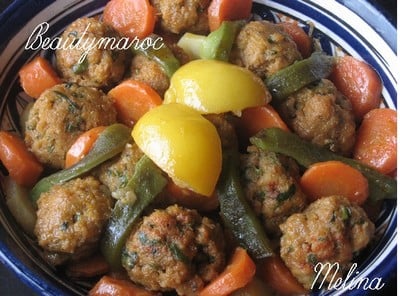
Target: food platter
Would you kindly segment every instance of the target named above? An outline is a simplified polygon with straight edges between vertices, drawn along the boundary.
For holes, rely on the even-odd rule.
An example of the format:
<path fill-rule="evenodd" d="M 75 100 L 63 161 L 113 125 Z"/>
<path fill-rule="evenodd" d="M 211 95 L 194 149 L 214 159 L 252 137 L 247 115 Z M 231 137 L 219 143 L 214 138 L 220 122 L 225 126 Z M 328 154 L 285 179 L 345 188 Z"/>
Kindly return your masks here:
<path fill-rule="evenodd" d="M 397 60 L 392 35 L 395 30 L 389 22 L 383 23 L 377 28 L 371 24 L 378 18 L 382 18 L 382 13 L 365 1 L 353 1 L 353 7 L 348 8 L 340 1 L 328 1 L 324 2 L 313 0 L 301 0 L 269 1 L 255 0 L 253 7 L 253 18 L 278 22 L 289 19 L 298 21 L 307 33 L 311 31 L 315 42 L 322 50 L 331 55 L 349 54 L 365 61 L 374 67 L 381 77 L 384 87 L 382 93 L 384 100 L 382 105 L 393 109 L 397 109 Z M 1 130 L 9 130 L 20 131 L 19 115 L 30 100 L 20 87 L 17 73 L 24 64 L 39 53 L 52 61 L 54 53 L 52 50 L 34 50 L 26 48 L 27 41 L 37 25 L 43 22 L 49 22 L 48 36 L 53 37 L 60 35 L 65 27 L 73 20 L 80 17 L 100 15 L 107 1 L 103 0 L 68 1 L 15 1 L 0 17 L 1 26 L 0 31 L 0 87 L 0 122 Z M 40 251 L 33 239 L 23 233 L 8 210 L 2 198 L 0 204 L 0 261 L 16 273 L 18 277 L 38 294 L 45 295 L 85 295 L 89 287 L 86 282 L 74 282 L 44 262 L 39 255 Z M 396 266 L 397 230 L 397 220 L 396 201 L 384 201 L 377 223 L 377 241 L 372 250 L 360 259 L 359 272 L 356 276 L 360 278 L 381 278 L 387 281 L 395 270 Z M 369 7 L 372 11 L 371 15 L 361 17 L 353 10 L 356 2 Z M 347 289 L 339 291 L 317 291 L 312 295 L 338 295 Z M 366 291 L 360 290 L 349 290 L 345 295 L 361 295 Z"/>

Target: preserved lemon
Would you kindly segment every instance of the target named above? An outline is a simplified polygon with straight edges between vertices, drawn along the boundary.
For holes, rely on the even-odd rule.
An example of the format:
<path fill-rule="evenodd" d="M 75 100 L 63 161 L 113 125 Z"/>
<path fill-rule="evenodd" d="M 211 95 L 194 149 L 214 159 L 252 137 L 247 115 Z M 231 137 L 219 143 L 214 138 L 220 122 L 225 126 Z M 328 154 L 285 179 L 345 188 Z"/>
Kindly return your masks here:
<path fill-rule="evenodd" d="M 133 138 L 142 151 L 173 179 L 176 184 L 190 189 L 200 194 L 210 196 L 213 192 L 221 171 L 222 159 L 221 142 L 215 126 L 198 112 L 182 104 L 171 103 L 159 106 L 151 110 L 141 117 L 134 127 L 132 133 Z"/>
<path fill-rule="evenodd" d="M 168 103 L 177 102 L 188 106 L 204 114 L 229 112 L 230 111 L 238 113 L 245 108 L 264 105 L 271 100 L 271 96 L 262 80 L 250 71 L 242 67 L 216 60 L 194 60 L 179 68 L 174 74 L 171 79 L 170 87 L 165 94 L 164 103 Z"/>

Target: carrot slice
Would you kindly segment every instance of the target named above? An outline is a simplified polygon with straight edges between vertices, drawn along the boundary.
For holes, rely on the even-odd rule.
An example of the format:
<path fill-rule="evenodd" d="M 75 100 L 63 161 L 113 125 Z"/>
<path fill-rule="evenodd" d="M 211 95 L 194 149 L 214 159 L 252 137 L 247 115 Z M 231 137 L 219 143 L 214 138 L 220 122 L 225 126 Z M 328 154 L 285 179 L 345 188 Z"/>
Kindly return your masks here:
<path fill-rule="evenodd" d="M 156 11 L 149 1 L 150 0 L 110 0 L 107 4 L 104 10 L 103 15 L 104 22 L 112 27 L 117 31 L 126 36 L 133 39 L 137 38 L 142 39 L 146 37 L 152 33 L 154 29 L 156 21 Z"/>
<path fill-rule="evenodd" d="M 74 261 L 69 264 L 66 269 L 66 273 L 71 277 L 76 278 L 89 278 L 107 273 L 110 269 L 108 264 L 104 258 L 104 257 L 99 254 L 77 261 Z"/>
<path fill-rule="evenodd" d="M 114 99 L 114 106 L 116 107 L 118 120 L 128 126 L 133 126 L 136 121 L 149 110 L 157 106 L 162 104 L 162 100 L 158 93 L 150 86 L 143 82 L 131 79 L 129 79 L 122 82 L 107 93 Z"/>
<path fill-rule="evenodd" d="M 49 62 L 45 58 L 38 56 L 22 67 L 19 72 L 20 82 L 22 87 L 26 94 L 34 98 L 38 98 L 43 91 L 57 84 L 61 83 L 61 80 Z"/>
<path fill-rule="evenodd" d="M 333 82 L 340 92 L 344 94 L 351 102 L 355 115 L 358 120 L 361 120 L 365 114 L 371 110 L 379 107 L 381 101 L 382 83 L 380 78 L 373 68 L 370 65 L 351 56 L 345 56 L 337 59 L 330 76 L 331 81 Z"/>
<path fill-rule="evenodd" d="M 303 295 L 307 293 L 307 291 L 297 280 L 286 266 L 282 260 L 279 256 L 274 256 L 264 259 L 258 266 L 258 272 L 260 277 L 266 281 L 267 285 L 274 289 L 278 294 L 289 295 Z"/>
<path fill-rule="evenodd" d="M 256 270 L 255 264 L 248 254 L 246 250 L 240 247 L 237 247 L 234 252 L 233 256 L 224 271 L 211 282 L 202 290 L 200 292 L 199 296 L 222 296 L 227 295 L 249 283 L 253 278 L 255 274 Z"/>
<path fill-rule="evenodd" d="M 4 131 L 0 131 L 0 160 L 7 169 L 10 176 L 17 184 L 29 187 L 34 185 L 40 176 L 43 170 L 43 167 L 33 154 L 29 151 L 22 140 L 14 134 Z"/>
<path fill-rule="evenodd" d="M 99 135 L 106 127 L 104 126 L 100 126 L 91 129 L 85 132 L 79 136 L 69 149 L 66 154 L 65 163 L 65 168 L 71 167 L 73 165 L 78 162 L 90 151 L 93 146 Z"/>
<path fill-rule="evenodd" d="M 248 108 L 242 111 L 242 114 L 239 121 L 239 124 L 248 137 L 255 135 L 258 132 L 265 128 L 277 127 L 282 129 L 286 131 L 290 131 L 287 126 L 280 116 L 276 111 L 271 105 L 267 104 L 268 105 Z"/>
<path fill-rule="evenodd" d="M 210 211 L 214 210 L 218 207 L 219 203 L 218 198 L 216 194 L 212 194 L 211 196 L 205 196 L 192 191 L 191 189 L 183 188 L 177 185 L 171 180 L 170 180 L 167 185 L 165 189 L 166 198 L 169 203 L 173 204 L 177 203 L 178 204 L 189 208 L 196 209 L 202 211 Z"/>
<path fill-rule="evenodd" d="M 209 23 L 210 31 L 214 31 L 220 26 L 223 21 L 231 21 L 235 20 L 246 19 L 250 17 L 252 5 L 252 0 L 212 0 L 208 9 L 208 19 Z"/>
<path fill-rule="evenodd" d="M 391 174 L 397 167 L 397 113 L 394 109 L 382 108 L 380 109 L 374 109 L 366 114 L 357 133 L 353 157 L 363 163 L 369 165 L 384 174 Z"/>
<path fill-rule="evenodd" d="M 356 169 L 340 161 L 326 161 L 313 164 L 307 169 L 300 179 L 300 186 L 309 198 L 313 201 L 321 197 L 335 195 L 340 195 L 349 199 L 350 201 L 359 205 L 363 204 L 366 200 L 369 194 L 368 185 L 368 180 Z"/>
<path fill-rule="evenodd" d="M 120 279 L 113 278 L 109 276 L 103 276 L 92 289 L 88 293 L 89 296 L 116 296 L 114 295 L 123 296 L 152 296 L 157 295 L 140 287 L 129 281 Z"/>
<path fill-rule="evenodd" d="M 297 47 L 301 54 L 303 58 L 306 58 L 310 56 L 312 52 L 312 38 L 306 34 L 306 33 L 298 24 L 291 22 L 283 22 L 279 23 L 279 25 L 293 40 L 296 43 Z"/>

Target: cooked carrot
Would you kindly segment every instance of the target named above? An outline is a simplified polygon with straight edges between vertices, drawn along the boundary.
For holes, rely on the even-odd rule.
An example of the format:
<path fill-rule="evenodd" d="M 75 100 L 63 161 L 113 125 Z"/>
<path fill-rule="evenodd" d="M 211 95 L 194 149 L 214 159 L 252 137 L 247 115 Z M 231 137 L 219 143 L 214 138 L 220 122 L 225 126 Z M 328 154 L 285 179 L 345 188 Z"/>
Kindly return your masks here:
<path fill-rule="evenodd" d="M 235 20 L 246 19 L 250 17 L 251 10 L 252 6 L 252 0 L 212 0 L 208 9 L 208 19 L 209 23 L 210 31 L 214 31 L 220 26 L 223 21 L 231 21 Z"/>
<path fill-rule="evenodd" d="M 154 29 L 156 21 L 156 12 L 154 8 L 150 3 L 149 0 L 110 0 L 107 4 L 104 10 L 103 15 L 104 22 L 112 27 L 117 31 L 126 36 L 133 39 L 137 38 L 142 39 L 146 37 L 152 33 Z"/>
<path fill-rule="evenodd" d="M 66 273 L 71 277 L 76 278 L 90 278 L 96 276 L 103 275 L 109 271 L 109 266 L 104 257 L 99 254 L 97 254 L 88 258 L 77 261 L 74 261 L 69 264 L 66 269 Z"/>
<path fill-rule="evenodd" d="M 33 154 L 29 151 L 21 139 L 12 133 L 4 131 L 0 131 L 0 160 L 6 168 L 10 176 L 17 184 L 29 187 L 34 185 L 40 176 L 43 170 L 43 167 Z"/>
<path fill-rule="evenodd" d="M 100 126 L 91 129 L 85 132 L 79 136 L 69 149 L 66 154 L 65 163 L 65 168 L 69 167 L 80 161 L 91 149 L 94 143 L 97 139 L 99 135 L 105 128 L 105 126 Z"/>
<path fill-rule="evenodd" d="M 346 96 L 350 101 L 352 105 L 356 119 L 361 120 L 365 114 L 371 110 L 379 107 L 381 101 L 382 83 L 380 78 L 377 73 L 370 65 L 351 56 L 345 56 L 337 59 L 331 73 L 330 78 L 340 92 Z"/>
<path fill-rule="evenodd" d="M 380 109 L 374 109 L 366 114 L 357 132 L 356 139 L 356 143 L 354 149 L 354 153 L 353 157 L 363 163 L 373 167 L 384 174 L 389 174 L 396 170 L 397 164 L 397 113 L 394 109 L 382 108 Z"/>
<path fill-rule="evenodd" d="M 296 43 L 297 47 L 301 54 L 303 58 L 306 58 L 310 56 L 312 52 L 312 38 L 306 34 L 306 33 L 297 23 L 291 22 L 283 22 L 279 23 L 279 25 L 293 40 Z"/>
<path fill-rule="evenodd" d="M 222 296 L 227 295 L 238 289 L 243 287 L 250 282 L 253 278 L 256 272 L 256 268 L 255 264 L 248 254 L 246 250 L 240 247 L 237 247 L 234 252 L 233 256 L 223 272 L 207 285 L 204 289 L 200 291 L 199 296 Z"/>
<path fill-rule="evenodd" d="M 175 184 L 171 179 L 167 185 L 165 189 L 166 201 L 167 199 L 168 203 L 174 204 L 176 203 L 185 207 L 196 209 L 200 211 L 210 211 L 214 210 L 218 207 L 219 203 L 217 196 L 215 194 L 208 196 L 201 195 L 190 190 L 179 186 Z"/>
<path fill-rule="evenodd" d="M 303 174 L 300 179 L 300 186 L 308 197 L 313 201 L 324 196 L 339 195 L 346 197 L 352 202 L 360 205 L 365 202 L 369 194 L 368 185 L 368 180 L 356 169 L 340 161 L 327 161 L 313 164 Z"/>
<path fill-rule="evenodd" d="M 38 56 L 22 67 L 19 72 L 20 82 L 22 87 L 26 94 L 34 98 L 38 98 L 43 91 L 57 84 L 61 83 L 61 80 L 49 62 L 45 58 Z"/>
<path fill-rule="evenodd" d="M 267 104 L 268 105 L 248 108 L 242 111 L 242 114 L 239 121 L 240 128 L 242 128 L 246 135 L 246 136 L 250 137 L 254 135 L 258 132 L 265 128 L 278 127 L 286 131 L 290 131 L 287 126 L 280 116 L 276 111 L 271 105 Z"/>
<path fill-rule="evenodd" d="M 129 126 L 133 126 L 136 121 L 149 110 L 157 106 L 162 104 L 162 100 L 158 93 L 149 85 L 143 82 L 131 79 L 129 79 L 122 82 L 112 89 L 108 93 L 114 101 L 117 112 L 117 116 L 119 121 Z"/>
<path fill-rule="evenodd" d="M 136 285 L 132 282 L 125 280 L 113 278 L 109 276 L 103 276 L 92 289 L 88 293 L 89 296 L 116 296 L 114 295 L 123 296 L 155 296 L 156 294 L 146 290 Z"/>
<path fill-rule="evenodd" d="M 273 289 L 280 295 L 303 295 L 308 292 L 297 280 L 286 266 L 282 260 L 279 256 L 273 256 L 265 259 L 261 261 L 258 265 L 258 273 L 261 278 Z"/>

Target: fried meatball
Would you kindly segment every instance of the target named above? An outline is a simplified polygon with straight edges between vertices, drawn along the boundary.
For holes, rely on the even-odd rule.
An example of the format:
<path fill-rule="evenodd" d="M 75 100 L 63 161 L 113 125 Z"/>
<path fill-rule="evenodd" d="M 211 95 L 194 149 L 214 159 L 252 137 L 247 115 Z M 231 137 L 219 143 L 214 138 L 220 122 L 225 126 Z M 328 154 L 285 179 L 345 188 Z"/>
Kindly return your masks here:
<path fill-rule="evenodd" d="M 294 41 L 284 32 L 282 28 L 275 24 L 267 21 L 254 21 L 246 24 L 239 33 L 235 41 L 232 54 L 236 59 L 234 62 L 247 68 L 263 79 L 302 58 Z"/>
<path fill-rule="evenodd" d="M 92 176 L 74 179 L 61 185 L 54 185 L 48 192 L 42 193 L 38 201 L 37 219 L 34 232 L 37 237 L 39 245 L 47 251 L 71 255 L 76 259 L 90 254 L 97 247 L 103 228 L 106 224 L 110 216 L 112 207 L 112 200 L 108 189 Z"/>
<path fill-rule="evenodd" d="M 208 218 L 200 216 L 197 211 L 187 209 L 174 205 L 162 210 L 156 210 L 144 218 L 132 232 L 126 243 L 122 258 L 123 265 L 127 271 L 131 280 L 151 290 L 158 291 L 175 291 L 180 295 L 197 295 L 203 286 L 217 276 L 225 266 L 224 243 L 222 230 L 219 225 Z"/>
<path fill-rule="evenodd" d="M 132 177 L 134 173 L 136 164 L 143 155 L 143 153 L 136 144 L 128 143 L 122 152 L 121 155 L 116 157 L 100 166 L 94 173 L 99 179 L 102 183 L 108 187 L 111 193 L 113 198 L 119 199 L 120 197 L 119 193 L 121 192 L 120 190 L 126 186 Z"/>
<path fill-rule="evenodd" d="M 235 128 L 232 122 L 231 122 L 228 114 L 209 114 L 205 115 L 206 120 L 207 118 L 216 128 L 218 133 L 221 140 L 222 149 L 237 148 L 238 144 L 238 141 L 236 133 Z"/>
<path fill-rule="evenodd" d="M 67 27 L 61 36 L 62 44 L 65 44 L 64 48 L 56 50 L 56 62 L 58 70 L 66 81 L 77 83 L 81 85 L 102 88 L 111 87 L 123 77 L 125 70 L 125 63 L 127 55 L 125 51 L 120 49 L 115 48 L 120 37 L 112 28 L 95 18 L 79 18 Z M 81 62 L 80 57 L 84 57 Z"/>
<path fill-rule="evenodd" d="M 302 211 L 306 205 L 306 197 L 301 190 L 295 178 L 298 170 L 297 164 L 293 160 L 278 154 L 271 152 L 264 152 L 254 146 L 249 146 L 247 154 L 242 155 L 241 160 L 241 167 L 245 192 L 246 196 L 254 210 L 261 218 L 267 232 L 272 236 L 278 236 L 281 234 L 279 225 L 287 219 L 291 214 Z"/>
<path fill-rule="evenodd" d="M 339 196 L 330 196 L 319 199 L 311 204 L 303 213 L 292 214 L 280 227 L 282 231 L 280 254 L 285 263 L 292 273 L 305 288 L 310 289 L 316 276 L 314 268 L 318 263 L 325 264 L 328 269 L 328 263 L 339 265 L 337 277 L 342 277 L 350 266 L 353 258 L 353 254 L 363 249 L 370 241 L 374 234 L 375 228 L 374 224 L 370 221 L 362 208 L 349 202 L 345 197 Z M 335 279 L 334 275 L 335 267 L 329 273 L 327 269 L 324 269 L 327 280 Z M 321 282 L 324 278 L 322 275 L 316 278 L 316 282 Z"/>
<path fill-rule="evenodd" d="M 278 109 L 283 118 L 293 131 L 303 138 L 319 146 L 325 147 L 336 153 L 348 155 L 351 151 L 355 141 L 355 133 L 356 125 L 349 100 L 342 95 L 336 88 L 332 82 L 325 78 L 317 83 L 305 87 L 294 94 L 288 97 L 285 101 Z"/>
<path fill-rule="evenodd" d="M 157 62 L 141 54 L 137 54 L 132 60 L 131 67 L 131 77 L 136 80 L 144 82 L 148 84 L 163 98 L 165 92 L 168 88 L 170 84 L 170 80 L 168 76 Z"/>
<path fill-rule="evenodd" d="M 185 32 L 189 32 L 202 34 L 206 34 L 209 30 L 208 24 L 207 9 L 211 0 L 152 0 L 150 1 L 155 8 L 160 17 L 160 25 L 163 30 L 177 34 Z"/>
<path fill-rule="evenodd" d="M 74 84 L 59 84 L 43 92 L 35 102 L 29 113 L 27 121 L 25 125 L 25 142 L 29 148 L 42 163 L 54 168 L 64 168 L 65 155 L 69 148 L 82 133 L 90 129 L 101 125 L 106 126 L 116 122 L 116 112 L 112 102 L 107 95 L 100 91 L 93 88 L 85 87 Z"/>

